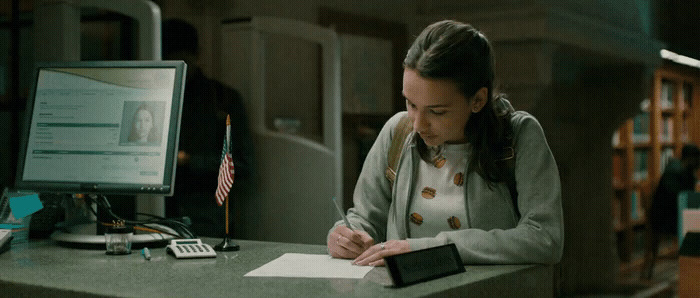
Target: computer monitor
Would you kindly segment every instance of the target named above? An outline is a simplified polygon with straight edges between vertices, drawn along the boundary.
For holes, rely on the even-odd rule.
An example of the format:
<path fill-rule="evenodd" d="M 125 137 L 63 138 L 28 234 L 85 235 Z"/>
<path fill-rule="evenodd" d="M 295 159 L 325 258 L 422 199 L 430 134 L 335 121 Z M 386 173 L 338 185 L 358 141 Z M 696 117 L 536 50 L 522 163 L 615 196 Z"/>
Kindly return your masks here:
<path fill-rule="evenodd" d="M 36 70 L 35 83 L 27 104 L 25 133 L 21 146 L 16 187 L 28 190 L 77 193 L 124 194 L 153 194 L 172 195 L 174 183 L 185 69 L 185 62 L 159 61 L 83 61 L 79 62 L 53 62 L 39 64 Z"/>
<path fill-rule="evenodd" d="M 135 195 L 139 194 L 172 195 L 174 188 L 180 122 L 186 70 L 186 64 L 181 61 L 80 61 L 76 62 L 47 62 L 38 64 L 35 71 L 33 88 L 28 99 L 15 185 L 18 190 L 29 190 L 37 192 Z"/>

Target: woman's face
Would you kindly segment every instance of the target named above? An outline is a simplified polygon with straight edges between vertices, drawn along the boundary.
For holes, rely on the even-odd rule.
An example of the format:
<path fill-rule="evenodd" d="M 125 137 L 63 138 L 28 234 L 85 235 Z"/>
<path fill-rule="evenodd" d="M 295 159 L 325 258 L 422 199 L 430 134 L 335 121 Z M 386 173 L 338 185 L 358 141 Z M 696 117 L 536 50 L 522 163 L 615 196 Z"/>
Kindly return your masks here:
<path fill-rule="evenodd" d="M 428 146 L 436 146 L 446 143 L 466 143 L 466 138 L 464 132 L 466 124 L 469 119 L 472 110 L 478 106 L 477 112 L 482 106 L 478 100 L 468 99 L 460 92 L 456 84 L 452 81 L 439 79 L 430 79 L 422 77 L 414 70 L 406 68 L 404 72 L 403 81 L 403 95 L 406 99 L 406 105 L 409 117 L 413 122 L 413 128 L 421 137 Z M 481 88 L 473 98 L 480 97 L 486 88 Z"/>
<path fill-rule="evenodd" d="M 153 126 L 153 118 L 150 112 L 146 110 L 140 110 L 136 113 L 134 123 L 135 131 L 139 140 L 147 140 L 149 134 Z"/>

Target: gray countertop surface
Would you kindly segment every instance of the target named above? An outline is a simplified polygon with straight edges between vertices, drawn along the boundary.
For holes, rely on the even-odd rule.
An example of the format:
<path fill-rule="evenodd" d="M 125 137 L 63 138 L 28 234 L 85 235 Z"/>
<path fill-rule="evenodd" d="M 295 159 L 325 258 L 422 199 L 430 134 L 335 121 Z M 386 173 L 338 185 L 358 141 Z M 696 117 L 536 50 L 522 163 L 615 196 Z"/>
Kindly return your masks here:
<path fill-rule="evenodd" d="M 552 266 L 538 265 L 465 265 L 466 272 L 400 288 L 393 287 L 386 267 L 376 267 L 362 279 L 343 279 L 244 277 L 246 273 L 287 253 L 326 254 L 326 247 L 321 245 L 296 244 L 239 240 L 241 251 L 219 252 L 216 258 L 202 259 L 177 259 L 166 253 L 165 248 L 151 248 L 152 259 L 148 261 L 136 249 L 130 255 L 107 256 L 104 250 L 87 250 L 62 247 L 50 240 L 31 240 L 27 243 L 13 245 L 12 249 L 0 255 L 0 292 L 13 294 L 52 296 L 78 295 L 83 296 L 120 296 L 131 297 L 154 296 L 199 297 L 256 297 L 371 296 L 387 297 L 463 295 L 474 296 L 551 296 L 553 292 Z M 204 242 L 214 246 L 222 239 L 203 238 Z"/>

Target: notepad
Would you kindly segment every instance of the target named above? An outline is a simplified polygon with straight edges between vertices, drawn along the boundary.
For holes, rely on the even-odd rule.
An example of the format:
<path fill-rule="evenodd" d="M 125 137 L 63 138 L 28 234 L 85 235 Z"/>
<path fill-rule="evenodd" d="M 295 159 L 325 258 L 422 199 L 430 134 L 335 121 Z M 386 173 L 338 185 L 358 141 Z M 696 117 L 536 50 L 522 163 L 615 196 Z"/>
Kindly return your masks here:
<path fill-rule="evenodd" d="M 310 278 L 342 278 L 361 279 L 374 267 L 352 265 L 352 260 L 332 258 L 330 255 L 287 253 L 278 258 L 263 265 L 245 274 L 246 277 L 287 277 Z"/>

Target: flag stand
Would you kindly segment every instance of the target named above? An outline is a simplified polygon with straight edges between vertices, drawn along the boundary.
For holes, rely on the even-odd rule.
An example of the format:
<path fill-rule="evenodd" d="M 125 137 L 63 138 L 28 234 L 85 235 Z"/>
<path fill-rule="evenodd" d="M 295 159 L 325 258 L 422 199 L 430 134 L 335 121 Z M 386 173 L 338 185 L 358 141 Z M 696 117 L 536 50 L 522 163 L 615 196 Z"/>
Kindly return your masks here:
<path fill-rule="evenodd" d="M 213 248 L 217 251 L 237 251 L 241 248 L 239 245 L 231 241 L 230 237 L 229 228 L 229 197 L 227 194 L 225 201 L 225 234 L 224 238 L 221 243 L 218 244 Z"/>
<path fill-rule="evenodd" d="M 219 171 L 219 179 L 216 193 L 217 203 L 221 206 L 223 200 L 225 203 L 225 236 L 222 242 L 214 247 L 214 251 L 236 251 L 241 248 L 238 244 L 231 242 L 229 230 L 229 194 L 230 188 L 233 183 L 234 175 L 233 169 L 234 167 L 232 159 L 230 155 L 230 148 L 231 126 L 230 115 L 227 115 L 226 122 L 226 135 L 224 141 L 222 156 L 222 164 Z"/>

